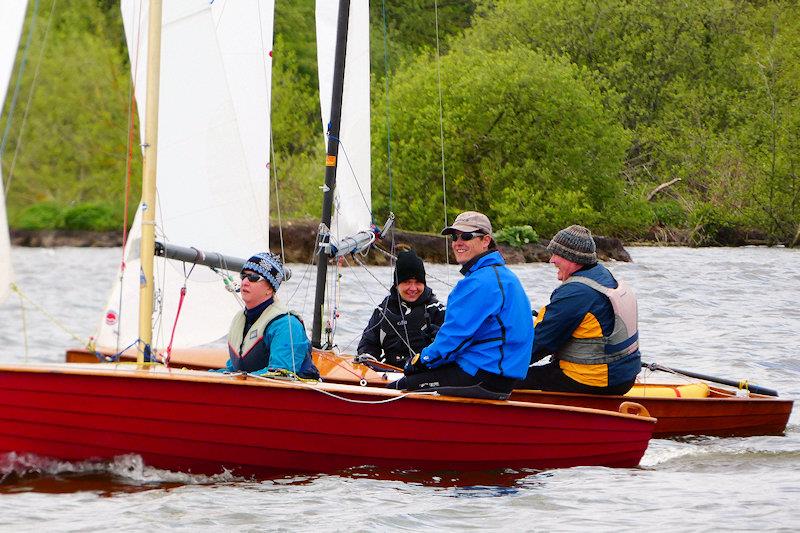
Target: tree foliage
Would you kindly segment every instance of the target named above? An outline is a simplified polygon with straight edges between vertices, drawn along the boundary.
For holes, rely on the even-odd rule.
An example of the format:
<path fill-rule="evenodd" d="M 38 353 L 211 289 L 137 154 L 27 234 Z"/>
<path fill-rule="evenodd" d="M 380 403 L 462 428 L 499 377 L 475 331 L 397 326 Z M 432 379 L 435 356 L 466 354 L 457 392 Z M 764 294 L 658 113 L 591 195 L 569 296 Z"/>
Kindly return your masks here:
<path fill-rule="evenodd" d="M 436 61 L 423 56 L 399 73 L 392 87 L 393 109 L 390 122 L 395 143 L 393 147 L 394 205 L 387 205 L 388 178 L 382 175 L 386 160 L 378 155 L 373 173 L 378 191 L 377 205 L 396 212 L 403 227 L 432 230 L 442 225 L 442 158 L 443 151 L 450 217 L 462 209 L 486 210 L 498 224 L 521 225 L 529 224 L 546 233 L 566 222 L 566 217 L 578 216 L 576 222 L 593 223 L 599 220 L 607 204 L 623 190 L 619 172 L 630 139 L 625 129 L 603 105 L 599 86 L 568 61 L 517 46 L 506 50 L 455 49 L 441 60 L 443 147 L 439 135 L 439 106 Z M 552 213 L 548 206 L 566 201 L 572 205 L 569 213 Z M 375 153 L 384 136 L 380 130 L 387 125 L 378 118 Z"/>
<path fill-rule="evenodd" d="M 676 228 L 697 244 L 724 242 L 727 231 L 754 230 L 774 242 L 791 242 L 800 238 L 800 141 L 800 7 L 793 0 L 470 0 L 434 3 L 426 0 L 377 0 L 370 3 L 372 88 L 374 204 L 379 214 L 393 209 L 406 229 L 439 230 L 444 220 L 444 175 L 449 220 L 462 208 L 487 210 L 498 227 L 531 225 L 544 237 L 566 224 L 585 223 L 598 232 L 633 238 L 647 235 L 655 225 Z M 128 145 L 129 69 L 118 3 L 112 0 L 75 0 L 41 8 L 15 115 L 9 117 L 7 100 L 0 128 L 10 119 L 12 125 L 3 160 L 4 177 L 11 182 L 7 197 L 12 226 L 64 225 L 71 208 L 78 225 L 121 222 Z M 314 0 L 277 0 L 273 76 L 273 168 L 281 194 L 273 196 L 273 214 L 279 198 L 284 218 L 319 216 L 325 147 L 318 110 Z M 132 176 L 141 174 L 140 150 L 133 148 Z M 658 184 L 675 183 L 654 193 Z M 139 193 L 134 179 L 133 204 Z"/>
<path fill-rule="evenodd" d="M 73 2 L 56 4 L 48 25 L 48 12 L 42 13 L 28 54 L 38 62 L 28 66 L 21 87 L 21 101 L 12 120 L 5 156 L 3 174 L 8 183 L 9 215 L 13 226 L 17 215 L 30 205 L 42 202 L 67 207 L 81 202 L 98 201 L 110 204 L 121 227 L 128 138 L 129 76 L 125 49 L 120 47 L 121 23 L 119 16 L 111 16 L 94 0 L 77 0 Z M 134 149 L 133 176 L 140 175 L 141 164 L 138 149 Z M 138 192 L 135 186 L 132 195 L 136 203 Z"/>

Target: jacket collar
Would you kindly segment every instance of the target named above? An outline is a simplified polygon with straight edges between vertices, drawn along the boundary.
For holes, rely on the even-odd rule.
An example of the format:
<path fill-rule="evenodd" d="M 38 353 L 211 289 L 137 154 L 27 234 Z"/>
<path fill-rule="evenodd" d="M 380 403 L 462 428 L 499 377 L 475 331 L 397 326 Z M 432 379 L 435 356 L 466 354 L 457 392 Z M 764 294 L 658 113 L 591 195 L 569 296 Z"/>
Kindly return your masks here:
<path fill-rule="evenodd" d="M 505 265 L 503 258 L 499 251 L 495 249 L 492 249 L 482 253 L 473 258 L 462 266 L 460 270 L 461 274 L 466 276 L 467 274 L 476 270 L 479 268 L 490 265 Z"/>
<path fill-rule="evenodd" d="M 396 286 L 391 286 L 389 296 L 387 297 L 386 304 L 390 305 L 392 308 L 399 309 L 401 300 L 403 305 L 413 308 L 419 306 L 428 305 L 434 297 L 432 290 L 429 286 L 426 285 L 424 291 L 415 302 L 407 302 L 401 299 Z"/>

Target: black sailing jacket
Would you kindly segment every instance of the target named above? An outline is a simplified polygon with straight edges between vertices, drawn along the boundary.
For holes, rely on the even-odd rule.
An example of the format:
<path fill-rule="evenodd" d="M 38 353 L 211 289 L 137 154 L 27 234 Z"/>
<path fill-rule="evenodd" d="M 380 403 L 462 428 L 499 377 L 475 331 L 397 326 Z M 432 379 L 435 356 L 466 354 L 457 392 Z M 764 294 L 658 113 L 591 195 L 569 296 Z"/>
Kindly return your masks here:
<path fill-rule="evenodd" d="M 402 302 L 395 286 L 391 288 L 390 294 L 374 311 L 359 343 L 357 350 L 359 354 L 370 354 L 379 360 L 402 368 L 407 358 L 413 354 L 418 353 L 432 342 L 445 317 L 445 306 L 438 301 L 430 288 L 426 286 L 422 295 L 414 303 Z"/>

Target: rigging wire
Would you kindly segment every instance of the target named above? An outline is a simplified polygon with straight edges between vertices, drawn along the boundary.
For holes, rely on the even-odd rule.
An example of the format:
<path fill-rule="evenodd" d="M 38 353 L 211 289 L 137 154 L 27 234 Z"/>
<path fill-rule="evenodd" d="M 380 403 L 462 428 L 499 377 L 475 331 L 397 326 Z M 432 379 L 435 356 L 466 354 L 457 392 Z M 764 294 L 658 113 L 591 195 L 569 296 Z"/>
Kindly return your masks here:
<path fill-rule="evenodd" d="M 385 98 L 386 104 L 385 108 L 386 114 L 387 136 L 387 174 L 389 186 L 389 212 L 393 212 L 393 183 L 391 141 L 390 97 L 390 75 L 388 45 L 388 27 L 386 11 L 386 1 L 382 0 L 382 17 L 383 23 L 382 27 L 383 35 L 384 62 L 385 80 Z M 394 233 L 392 233 L 392 239 L 394 243 Z"/>
<path fill-rule="evenodd" d="M 438 94 L 439 126 L 442 181 L 443 205 L 443 211 L 444 227 L 448 227 L 447 200 L 446 173 L 443 121 L 443 96 L 440 65 L 441 59 L 439 29 L 439 21 L 438 0 L 434 0 L 435 20 L 436 56 L 436 67 Z M 449 244 L 445 238 L 444 243 L 446 260 L 445 264 L 449 264 Z M 448 272 L 448 281 L 449 279 L 449 270 Z"/>
<path fill-rule="evenodd" d="M 137 30 L 136 47 L 129 86 L 128 133 L 128 140 L 125 175 L 125 186 L 122 233 L 122 245 L 118 281 L 120 287 L 118 305 L 117 323 L 121 324 L 124 307 L 122 286 L 125 275 L 126 267 L 125 255 L 128 236 L 128 215 L 130 200 L 130 193 L 134 139 L 135 86 L 137 82 L 136 77 L 138 75 L 139 55 L 141 48 L 141 40 L 142 16 L 143 10 L 139 3 L 138 18 L 136 26 Z M 116 335 L 116 350 L 120 351 L 120 336 Z M 131 7 L 135 13 L 137 5 L 132 2 Z M 98 327 L 102 328 L 102 324 Z"/>
<path fill-rule="evenodd" d="M 0 160 L 4 154 L 12 120 L 20 90 L 30 48 L 33 34 L 34 34 L 38 17 L 38 12 L 40 0 L 35 0 L 34 6 L 32 11 L 31 20 L 26 37 L 26 41 L 16 79 L 15 86 L 11 101 L 6 118 L 6 122 L 2 138 L 0 141 Z"/>
<path fill-rule="evenodd" d="M 353 167 L 344 144 L 340 139 L 328 133 L 328 137 L 333 139 L 339 144 L 339 149 L 342 153 L 347 163 L 361 197 L 363 203 L 369 213 L 371 222 L 374 223 L 374 218 L 370 203 L 367 199 L 357 175 Z M 337 226 L 338 226 L 339 200 L 338 195 L 335 195 L 337 204 Z M 339 180 L 339 177 L 337 173 L 337 184 Z"/>
<path fill-rule="evenodd" d="M 43 56 L 47 46 L 47 41 L 57 0 L 53 0 L 44 35 L 42 40 L 36 67 L 30 90 L 29 91 L 25 109 L 16 142 L 14 154 L 10 165 L 8 178 L 6 182 L 5 189 L 6 194 L 9 192 L 17 158 L 19 153 L 22 135 L 25 129 L 28 115 L 37 83 Z"/>

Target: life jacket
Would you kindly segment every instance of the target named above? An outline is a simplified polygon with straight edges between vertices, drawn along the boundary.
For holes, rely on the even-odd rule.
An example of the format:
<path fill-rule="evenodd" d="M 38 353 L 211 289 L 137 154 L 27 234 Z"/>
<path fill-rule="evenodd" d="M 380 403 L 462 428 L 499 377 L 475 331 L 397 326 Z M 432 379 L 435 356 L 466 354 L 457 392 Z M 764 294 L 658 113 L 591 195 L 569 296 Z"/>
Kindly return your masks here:
<path fill-rule="evenodd" d="M 594 280 L 581 276 L 572 276 L 562 283 L 581 283 L 599 292 L 608 298 L 612 306 L 614 314 L 614 328 L 610 335 L 597 338 L 572 338 L 563 345 L 556 354 L 556 359 L 574 363 L 590 365 L 611 363 L 637 351 L 639 346 L 638 339 L 638 307 L 636 297 L 631 288 L 622 280 L 617 280 L 618 284 L 617 288 L 606 287 Z"/>
<path fill-rule="evenodd" d="M 270 349 L 263 340 L 267 328 L 273 321 L 286 315 L 291 314 L 301 320 L 300 316 L 291 311 L 281 302 L 274 300 L 250 327 L 245 335 L 244 328 L 246 321 L 245 313 L 237 313 L 232 322 L 227 339 L 230 360 L 234 370 L 248 372 L 260 370 L 268 366 L 270 358 Z"/>

